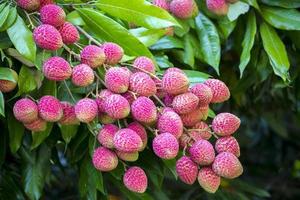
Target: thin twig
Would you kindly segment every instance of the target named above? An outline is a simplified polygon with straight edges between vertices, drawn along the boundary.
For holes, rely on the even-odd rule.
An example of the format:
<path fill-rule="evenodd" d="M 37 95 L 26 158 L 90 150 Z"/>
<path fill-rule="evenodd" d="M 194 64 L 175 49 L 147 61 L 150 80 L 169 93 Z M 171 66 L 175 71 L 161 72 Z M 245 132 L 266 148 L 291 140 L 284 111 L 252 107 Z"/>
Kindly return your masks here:
<path fill-rule="evenodd" d="M 84 35 L 91 41 L 95 43 L 96 45 L 101 46 L 102 44 L 95 39 L 83 29 L 79 26 L 76 26 L 79 31 Z"/>

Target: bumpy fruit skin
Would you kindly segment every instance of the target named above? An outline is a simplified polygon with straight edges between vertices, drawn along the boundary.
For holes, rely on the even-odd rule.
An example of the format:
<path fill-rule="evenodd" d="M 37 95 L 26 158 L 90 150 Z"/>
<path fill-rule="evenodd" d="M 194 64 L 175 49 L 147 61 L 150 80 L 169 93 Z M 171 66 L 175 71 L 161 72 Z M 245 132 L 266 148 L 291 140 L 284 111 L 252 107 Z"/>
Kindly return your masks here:
<path fill-rule="evenodd" d="M 211 89 L 206 85 L 202 83 L 197 83 L 199 84 L 196 84 L 190 88 L 190 92 L 191 92 L 197 96 L 199 100 L 199 105 L 202 106 L 208 106 L 211 101 L 213 97 L 213 93 Z"/>
<path fill-rule="evenodd" d="M 126 98 L 130 105 L 131 105 L 136 98 L 136 96 L 131 92 L 128 91 L 124 93 L 121 95 L 125 98 Z"/>
<path fill-rule="evenodd" d="M 56 98 L 52 96 L 46 95 L 48 96 L 44 96 L 39 100 L 38 104 L 39 116 L 44 120 L 48 122 L 56 122 L 60 120 L 63 116 L 63 111 L 62 106 L 59 100 Z"/>
<path fill-rule="evenodd" d="M 184 71 L 176 67 L 170 67 L 172 68 L 168 68 L 165 72 L 166 73 L 172 72 L 176 72 L 180 73 L 185 74 Z"/>
<path fill-rule="evenodd" d="M 139 56 L 141 57 L 137 57 L 134 61 L 133 65 L 135 68 L 134 72 L 135 71 L 139 71 L 140 68 L 140 71 L 145 72 L 145 71 L 151 73 L 151 74 L 155 74 L 155 65 L 153 61 L 149 58 L 144 56 Z"/>
<path fill-rule="evenodd" d="M 35 102 L 28 98 L 24 98 L 19 100 L 14 104 L 13 111 L 14 115 L 16 119 L 24 123 L 30 123 L 38 119 L 38 107 Z"/>
<path fill-rule="evenodd" d="M 191 128 L 196 130 L 190 132 L 191 137 L 192 137 L 196 140 L 204 139 L 205 140 L 209 140 L 211 138 L 212 134 L 210 133 L 211 129 L 209 127 L 207 123 L 206 125 L 206 123 L 202 121 L 197 123 Z"/>
<path fill-rule="evenodd" d="M 136 132 L 140 137 L 143 143 L 142 147 L 140 151 L 144 150 L 146 148 L 148 140 L 148 136 L 146 131 L 145 129 L 140 123 L 136 122 L 133 122 L 129 124 L 127 128 L 128 128 Z"/>
<path fill-rule="evenodd" d="M 130 162 L 134 162 L 138 160 L 139 154 L 138 152 L 134 152 L 130 153 L 126 152 L 116 151 L 117 156 L 121 159 L 121 160 Z"/>
<path fill-rule="evenodd" d="M 105 102 L 106 98 L 113 94 L 112 92 L 106 89 L 102 90 L 101 90 L 100 94 L 97 96 L 96 101 L 96 102 L 98 106 L 98 111 L 101 112 L 105 112 Z"/>
<path fill-rule="evenodd" d="M 169 9 L 169 5 L 170 7 L 168 0 L 153 0 L 152 3 L 152 4 L 161 8 L 168 11 Z"/>
<path fill-rule="evenodd" d="M 215 79 L 209 79 L 204 82 L 205 86 L 206 84 L 211 89 L 213 93 L 213 97 L 212 98 L 211 103 L 220 103 L 225 101 L 229 99 L 230 97 L 230 92 L 228 88 L 225 84 L 225 83 L 219 80 Z"/>
<path fill-rule="evenodd" d="M 150 124 L 156 121 L 157 117 L 157 112 L 156 107 L 153 101 L 150 99 L 146 97 L 139 97 L 132 103 L 131 108 L 131 112 L 134 118 L 135 119 L 140 122 L 148 124 Z"/>
<path fill-rule="evenodd" d="M 124 54 L 124 52 L 123 48 L 118 45 L 118 44 L 110 42 L 105 42 L 101 47 L 104 51 L 106 58 L 105 64 L 106 63 L 110 65 L 114 65 L 121 61 L 122 58 Z"/>
<path fill-rule="evenodd" d="M 45 24 L 43 24 L 34 29 L 33 36 L 35 42 L 40 48 L 53 51 L 57 50 L 63 46 L 63 43 L 62 38 L 58 30 L 53 26 Z"/>
<path fill-rule="evenodd" d="M 67 45 L 76 43 L 80 38 L 79 32 L 78 31 L 76 27 L 72 24 L 68 22 L 65 22 L 61 27 L 60 25 L 59 29 L 58 29 L 60 33 L 64 44 L 68 44 Z"/>
<path fill-rule="evenodd" d="M 170 4 L 170 11 L 177 17 L 181 19 L 187 19 L 193 16 L 194 6 L 195 6 L 194 3 L 196 3 L 192 0 L 172 0 Z"/>
<path fill-rule="evenodd" d="M 215 154 L 214 149 L 211 143 L 206 140 L 198 140 L 189 148 L 189 152 L 191 157 L 193 161 L 200 165 L 209 165 L 213 162 L 215 158 Z"/>
<path fill-rule="evenodd" d="M 76 117 L 74 105 L 70 104 L 72 103 L 67 102 L 63 101 L 65 102 L 61 102 L 61 104 L 63 111 L 63 116 L 60 120 L 59 123 L 63 125 L 72 125 L 79 124 L 79 120 Z"/>
<path fill-rule="evenodd" d="M 179 144 L 177 140 L 172 134 L 168 133 L 164 133 L 157 135 L 153 140 L 153 141 L 152 145 L 154 153 L 159 157 L 163 159 L 172 159 L 176 157 L 178 153 L 179 149 Z"/>
<path fill-rule="evenodd" d="M 191 127 L 195 125 L 198 122 L 206 119 L 208 114 L 209 108 L 208 106 L 203 106 L 205 107 L 199 107 L 197 108 L 193 111 L 189 113 L 181 115 L 180 116 L 184 125 L 184 126 Z"/>
<path fill-rule="evenodd" d="M 108 69 L 105 75 L 105 82 L 106 88 L 115 93 L 124 93 L 128 90 L 131 73 L 126 68 L 122 67 L 110 67 L 112 68 Z"/>
<path fill-rule="evenodd" d="M 133 73 L 130 77 L 130 90 L 136 93 L 141 96 L 145 96 L 148 97 L 156 94 L 157 91 L 156 84 L 151 77 L 147 74 L 143 72 L 135 72 L 137 73 Z"/>
<path fill-rule="evenodd" d="M 215 148 L 218 153 L 224 152 L 228 152 L 233 154 L 237 157 L 241 156 L 240 155 L 240 149 L 239 145 L 237 141 L 234 137 L 230 136 L 226 136 L 218 139 L 215 144 Z"/>
<path fill-rule="evenodd" d="M 105 113 L 100 113 L 98 117 L 100 123 L 103 124 L 110 124 L 115 122 L 117 120 L 111 117 Z"/>
<path fill-rule="evenodd" d="M 94 77 L 94 72 L 92 69 L 92 68 L 85 64 L 79 64 L 73 68 L 72 77 L 72 83 L 77 86 L 81 87 L 85 87 L 91 85 L 94 81 L 95 75 Z"/>
<path fill-rule="evenodd" d="M 189 85 L 189 81 L 187 77 L 184 73 L 177 72 L 173 71 L 175 72 L 169 72 L 165 73 L 162 79 L 162 87 L 164 91 L 170 94 L 175 95 L 181 94 L 187 92 Z"/>
<path fill-rule="evenodd" d="M 127 189 L 128 189 L 131 191 L 138 193 L 143 193 L 146 191 L 148 183 L 148 180 L 146 175 L 144 171 L 139 167 L 133 166 L 135 167 L 130 167 L 125 173 L 123 177 L 123 182 Z"/>
<path fill-rule="evenodd" d="M 100 130 L 97 136 L 97 139 L 101 145 L 107 148 L 111 148 L 110 149 L 114 148 L 113 141 L 113 139 L 116 133 L 119 129 L 116 125 L 112 124 L 106 124 L 108 125 L 104 125 Z"/>
<path fill-rule="evenodd" d="M 44 62 L 42 70 L 45 77 L 50 80 L 58 81 L 62 81 L 68 79 L 72 74 L 72 69 L 68 62 L 64 59 L 60 57 L 55 56 L 50 58 Z"/>
<path fill-rule="evenodd" d="M 56 5 L 52 4 L 50 4 L 43 6 L 40 10 L 40 18 L 43 24 L 47 24 L 51 25 L 55 27 L 59 27 L 63 25 L 65 22 L 66 15 L 63 9 L 60 7 Z"/>
<path fill-rule="evenodd" d="M 164 111 L 159 118 L 157 123 L 157 127 L 160 133 L 169 133 L 175 136 L 177 139 L 182 135 L 183 131 L 183 124 L 181 119 L 179 115 L 176 113 L 172 111 Z"/>
<path fill-rule="evenodd" d="M 207 8 L 212 12 L 217 15 L 226 15 L 228 12 L 228 3 L 227 5 L 226 0 L 206 0 Z"/>
<path fill-rule="evenodd" d="M 139 151 L 142 149 L 143 143 L 139 135 L 134 131 L 130 129 L 126 128 L 122 129 L 120 129 L 115 135 L 113 139 L 113 143 L 115 148 L 120 151 L 130 153 Z"/>
<path fill-rule="evenodd" d="M 14 70 L 10 69 L 9 69 L 12 73 L 13 78 L 15 82 L 8 80 L 0 80 L 0 91 L 4 93 L 13 91 L 16 87 L 18 82 L 18 75 Z"/>
<path fill-rule="evenodd" d="M 176 163 L 176 171 L 180 180 L 187 184 L 191 185 L 196 181 L 198 173 L 198 168 L 197 164 L 192 161 L 188 156 L 182 156 Z"/>
<path fill-rule="evenodd" d="M 210 193 L 215 193 L 218 189 L 220 185 L 221 180 L 220 176 L 219 176 L 209 167 L 204 167 L 199 170 L 198 179 L 198 181 L 201 187 L 206 191 Z"/>
<path fill-rule="evenodd" d="M 81 63 L 86 64 L 93 68 L 96 68 L 100 66 L 104 63 L 106 59 L 105 55 L 104 50 L 99 47 L 95 45 L 88 45 L 82 50 L 80 55 L 81 57 Z"/>
<path fill-rule="evenodd" d="M 22 8 L 30 12 L 38 10 L 38 9 L 40 6 L 40 1 L 38 0 L 17 0 L 17 5 Z"/>
<path fill-rule="evenodd" d="M 188 147 L 188 144 L 190 144 L 194 143 L 191 138 L 190 138 L 188 134 L 184 133 L 183 133 L 179 139 L 179 144 L 182 149 L 183 147 L 183 149 Z"/>
<path fill-rule="evenodd" d="M 180 114 L 185 114 L 191 112 L 197 108 L 199 101 L 198 97 L 192 93 L 188 92 L 183 94 L 178 95 L 173 99 L 172 106 L 175 111 Z"/>
<path fill-rule="evenodd" d="M 172 105 L 172 103 L 175 97 L 174 95 L 167 94 L 163 97 L 163 101 L 164 103 L 167 107 L 171 107 Z"/>
<path fill-rule="evenodd" d="M 236 156 L 231 153 L 227 152 L 223 152 L 219 154 L 218 154 L 215 159 L 212 165 L 212 168 L 214 172 L 220 176 L 225 178 L 232 179 L 236 178 L 242 174 L 243 172 L 243 168 L 240 162 Z"/>
<path fill-rule="evenodd" d="M 94 167 L 98 170 L 103 171 L 105 172 L 110 171 L 116 168 L 118 164 L 118 159 L 115 153 L 112 151 L 104 147 L 98 147 L 93 153 L 92 160 Z"/>
<path fill-rule="evenodd" d="M 78 101 L 75 106 L 75 112 L 76 116 L 81 122 L 88 123 L 95 119 L 98 114 L 98 107 L 96 102 L 92 99 L 88 98 L 85 98 Z"/>
<path fill-rule="evenodd" d="M 233 134 L 239 127 L 241 122 L 239 118 L 236 116 L 230 113 L 220 113 L 214 118 L 212 124 L 212 128 L 215 133 L 220 136 L 228 136 Z"/>
<path fill-rule="evenodd" d="M 27 127 L 25 128 L 34 132 L 38 132 L 45 131 L 47 127 L 47 122 L 40 118 L 38 118 L 38 119 L 30 123 L 25 123 L 24 126 Z"/>
<path fill-rule="evenodd" d="M 40 0 L 40 7 L 42 7 L 49 4 L 54 4 L 54 0 Z"/>
<path fill-rule="evenodd" d="M 105 100 L 104 104 L 105 108 L 105 112 L 110 116 L 115 119 L 121 119 L 125 118 L 129 115 L 130 111 L 130 106 L 128 101 L 122 96 L 118 94 L 115 94 L 108 96 Z"/>

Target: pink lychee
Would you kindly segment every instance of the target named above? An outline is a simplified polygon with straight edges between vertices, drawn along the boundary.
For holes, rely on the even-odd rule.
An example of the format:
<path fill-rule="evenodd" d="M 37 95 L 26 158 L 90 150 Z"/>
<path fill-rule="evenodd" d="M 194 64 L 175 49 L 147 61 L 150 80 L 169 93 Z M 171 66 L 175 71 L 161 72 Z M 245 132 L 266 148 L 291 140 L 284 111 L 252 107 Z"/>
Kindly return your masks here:
<path fill-rule="evenodd" d="M 179 144 L 175 136 L 169 133 L 164 133 L 157 135 L 153 140 L 153 141 L 152 145 L 154 153 L 159 157 L 163 159 L 172 159 L 176 157 L 178 153 L 179 149 Z"/>
<path fill-rule="evenodd" d="M 136 93 L 141 96 L 146 96 L 148 97 L 156 94 L 157 91 L 156 84 L 151 77 L 147 74 L 143 72 L 135 72 L 137 73 L 133 73 L 130 77 L 130 90 Z"/>
<path fill-rule="evenodd" d="M 183 147 L 183 149 L 188 147 L 190 143 L 191 145 L 193 141 L 193 140 L 188 134 L 184 133 L 183 133 L 179 139 L 179 144 L 182 149 Z"/>
<path fill-rule="evenodd" d="M 105 64 L 106 63 L 110 65 L 114 65 L 121 61 L 122 58 L 124 54 L 124 52 L 123 48 L 118 45 L 118 44 L 110 42 L 105 42 L 101 47 L 104 51 L 106 58 Z"/>
<path fill-rule="evenodd" d="M 180 116 L 183 122 L 184 126 L 192 127 L 193 126 L 198 122 L 206 119 L 208 114 L 209 108 L 208 106 L 203 106 L 205 107 L 199 107 L 197 108 L 193 111 L 189 113 L 181 115 Z"/>
<path fill-rule="evenodd" d="M 172 0 L 170 4 L 170 11 L 177 17 L 183 19 L 187 19 L 192 17 L 195 8 L 195 4 L 194 0 Z"/>
<path fill-rule="evenodd" d="M 72 73 L 72 69 L 68 62 L 64 59 L 61 57 L 56 56 L 50 58 L 44 62 L 42 70 L 45 77 L 50 80 L 58 81 L 62 81 L 67 79 L 70 78 L 70 77 Z"/>
<path fill-rule="evenodd" d="M 217 140 L 215 144 L 215 148 L 218 153 L 225 152 L 229 152 L 233 154 L 237 157 L 241 156 L 240 155 L 240 149 L 239 145 L 237 141 L 234 137 L 230 136 L 224 136 L 226 137 L 221 137 Z"/>
<path fill-rule="evenodd" d="M 197 164 L 192 161 L 188 156 L 182 156 L 176 163 L 176 171 L 180 180 L 187 184 L 191 185 L 196 181 L 198 173 L 198 168 Z"/>
<path fill-rule="evenodd" d="M 30 12 L 38 10 L 38 9 L 40 6 L 40 1 L 38 0 L 17 0 L 17 5 L 22 8 Z"/>
<path fill-rule="evenodd" d="M 111 117 L 105 113 L 100 113 L 98 116 L 99 122 L 102 124 L 110 124 L 115 122 L 117 120 Z"/>
<path fill-rule="evenodd" d="M 130 111 L 130 106 L 128 101 L 122 96 L 118 94 L 115 94 L 108 96 L 105 100 L 104 104 L 105 108 L 105 112 L 110 116 L 115 119 L 121 119 L 125 118 L 129 115 Z"/>
<path fill-rule="evenodd" d="M 169 1 L 167 0 L 153 0 L 152 3 L 154 5 L 168 11 L 169 9 Z"/>
<path fill-rule="evenodd" d="M 130 162 L 134 162 L 138 160 L 139 154 L 138 152 L 134 152 L 130 153 L 126 152 L 116 151 L 117 156 L 122 160 L 125 161 Z"/>
<path fill-rule="evenodd" d="M 54 4 L 54 0 L 40 0 L 40 7 L 42 7 L 49 4 Z"/>
<path fill-rule="evenodd" d="M 133 92 L 129 91 L 126 92 L 121 95 L 125 98 L 126 98 L 130 105 L 131 105 L 136 98 L 137 98 L 135 94 Z"/>
<path fill-rule="evenodd" d="M 35 42 L 40 48 L 53 51 L 57 50 L 63 46 L 63 43 L 62 38 L 58 30 L 54 27 L 50 25 L 44 24 L 35 28 L 33 33 L 33 37 Z"/>
<path fill-rule="evenodd" d="M 225 83 L 219 80 L 215 79 L 209 79 L 204 82 L 205 86 L 206 84 L 212 90 L 213 96 L 211 102 L 212 103 L 220 103 L 225 101 L 229 99 L 230 97 L 230 92 L 228 88 L 225 84 Z"/>
<path fill-rule="evenodd" d="M 104 63 L 106 58 L 105 55 L 104 50 L 99 47 L 95 45 L 88 45 L 82 50 L 80 55 L 81 57 L 81 63 L 86 64 L 93 68 L 96 68 L 100 66 Z"/>
<path fill-rule="evenodd" d="M 97 102 L 99 112 L 105 112 L 105 101 L 107 97 L 113 94 L 112 92 L 106 89 L 102 90 L 101 91 L 97 97 L 96 98 L 96 104 Z"/>
<path fill-rule="evenodd" d="M 174 95 L 166 94 L 163 98 L 163 102 L 166 106 L 171 107 L 172 105 L 172 103 L 175 97 Z"/>
<path fill-rule="evenodd" d="M 68 22 L 65 22 L 61 27 L 60 25 L 59 29 L 58 29 L 60 33 L 64 44 L 70 45 L 68 44 L 73 44 L 79 40 L 80 38 L 79 32 L 78 31 L 76 27 L 72 24 Z"/>
<path fill-rule="evenodd" d="M 93 151 L 92 161 L 94 166 L 97 170 L 104 171 L 104 172 L 111 171 L 117 167 L 118 163 L 118 159 L 115 153 L 112 151 L 104 147 L 99 147 Z"/>
<path fill-rule="evenodd" d="M 44 96 L 39 100 L 38 104 L 39 116 L 44 120 L 48 122 L 56 122 L 60 120 L 63 116 L 63 109 L 61 104 L 59 100 L 53 96 L 47 95 L 48 96 Z"/>
<path fill-rule="evenodd" d="M 189 152 L 191 157 L 193 161 L 200 165 L 209 165 L 213 162 L 215 158 L 215 154 L 214 149 L 211 143 L 206 140 L 198 140 L 189 148 Z"/>
<path fill-rule="evenodd" d="M 138 193 L 143 193 L 146 191 L 148 183 L 148 180 L 146 175 L 144 171 L 140 167 L 132 166 L 134 167 L 130 167 L 125 173 L 123 177 L 123 182 L 127 189 L 128 189 L 131 191 Z"/>
<path fill-rule="evenodd" d="M 197 96 L 199 100 L 199 105 L 202 106 L 206 106 L 211 102 L 213 95 L 212 90 L 206 85 L 202 83 L 197 83 L 199 84 L 196 84 L 190 88 L 190 92 L 191 92 Z"/>
<path fill-rule="evenodd" d="M 11 71 L 13 79 L 14 79 L 14 81 L 8 80 L 0 80 L 0 91 L 4 93 L 10 92 L 14 90 L 16 88 L 18 81 L 18 75 L 14 70 L 10 69 L 9 70 Z"/>
<path fill-rule="evenodd" d="M 214 117 L 212 124 L 212 128 L 215 133 L 220 136 L 228 136 L 236 132 L 239 127 L 241 122 L 239 118 L 236 116 L 230 113 L 221 113 Z"/>
<path fill-rule="evenodd" d="M 30 123 L 38 119 L 38 107 L 35 102 L 28 98 L 24 98 L 19 100 L 14 104 L 13 111 L 14 115 L 16 119 L 24 123 Z"/>
<path fill-rule="evenodd" d="M 95 100 L 89 98 L 85 98 L 78 101 L 75 106 L 75 112 L 76 116 L 81 122 L 88 123 L 95 119 L 98 114 L 98 107 L 96 102 L 95 101 Z"/>
<path fill-rule="evenodd" d="M 123 128 L 116 132 L 116 133 L 113 139 L 113 143 L 115 148 L 120 151 L 125 152 L 134 152 L 139 151 L 142 149 L 143 143 L 140 137 L 136 132 L 131 129 L 127 128 Z"/>
<path fill-rule="evenodd" d="M 79 64 L 73 68 L 72 77 L 72 83 L 77 86 L 81 87 L 85 87 L 91 85 L 94 81 L 95 75 L 94 77 L 94 72 L 92 69 L 92 68 L 85 64 Z"/>
<path fill-rule="evenodd" d="M 220 185 L 221 180 L 220 176 L 217 175 L 211 168 L 212 167 L 204 167 L 199 170 L 198 179 L 198 181 L 201 187 L 206 191 L 210 193 L 215 193 L 218 189 Z"/>
<path fill-rule="evenodd" d="M 150 124 L 156 121 L 157 117 L 157 112 L 156 107 L 152 100 L 146 97 L 139 97 L 132 103 L 131 108 L 131 112 L 134 118 L 135 119 L 140 122 Z"/>
<path fill-rule="evenodd" d="M 38 119 L 32 122 L 28 123 L 24 123 L 24 126 L 27 127 L 25 128 L 34 132 L 41 132 L 46 130 L 47 126 L 47 122 L 40 118 L 38 118 Z"/>
<path fill-rule="evenodd" d="M 145 129 L 140 123 L 136 122 L 132 122 L 128 125 L 127 129 L 128 128 L 136 132 L 140 137 L 143 143 L 141 150 L 141 151 L 144 150 L 147 145 L 148 140 L 148 136 L 146 131 Z"/>
<path fill-rule="evenodd" d="M 114 148 L 113 141 L 113 139 L 116 133 L 119 129 L 116 125 L 112 124 L 106 124 L 108 125 L 104 125 L 100 130 L 97 136 L 97 138 L 100 144 L 105 147 L 110 149 Z"/>
<path fill-rule="evenodd" d="M 174 100 L 173 98 L 172 106 L 175 111 L 180 114 L 185 114 L 193 111 L 197 108 L 199 101 L 198 97 L 192 93 L 188 92 L 186 93 L 175 96 Z"/>
<path fill-rule="evenodd" d="M 192 127 L 193 132 L 192 130 L 190 133 L 189 133 L 191 137 L 192 137 L 196 140 L 204 139 L 205 140 L 209 140 L 211 137 L 212 136 L 210 128 L 205 122 L 201 121 L 197 123 Z"/>
<path fill-rule="evenodd" d="M 139 56 L 141 57 L 137 57 L 134 61 L 133 65 L 135 69 L 134 71 L 136 71 L 134 72 L 141 70 L 139 71 L 145 72 L 152 73 L 150 74 L 155 74 L 155 65 L 153 61 L 149 58 L 144 56 Z"/>
<path fill-rule="evenodd" d="M 40 18 L 43 24 L 46 24 L 51 25 L 55 27 L 59 27 L 63 25 L 65 22 L 66 14 L 62 8 L 54 4 L 50 4 L 43 6 L 40 10 Z"/>
<path fill-rule="evenodd" d="M 64 101 L 62 103 L 61 101 L 61 105 L 63 110 L 63 116 L 60 120 L 59 123 L 63 125 L 72 125 L 79 124 L 79 120 L 76 117 L 74 105 L 71 104 L 71 103 Z"/>
<path fill-rule="evenodd" d="M 184 71 L 176 67 L 172 67 L 168 68 L 165 72 L 165 74 L 171 72 L 176 72 L 180 73 L 185 74 Z"/>
<path fill-rule="evenodd" d="M 127 70 L 127 68 L 121 67 L 110 67 L 112 68 L 108 69 L 105 75 L 105 84 L 106 88 L 115 93 L 124 93 L 128 90 L 129 86 L 130 77 L 131 75 L 130 71 Z"/>
<path fill-rule="evenodd" d="M 206 0 L 206 4 L 208 9 L 209 10 L 215 14 L 218 15 L 226 15 L 228 12 L 229 7 L 226 1 L 227 0 Z"/>
<path fill-rule="evenodd" d="M 189 85 L 189 81 L 186 75 L 182 73 L 178 72 L 169 72 L 165 73 L 162 79 L 162 87 L 164 91 L 170 94 L 176 95 L 181 94 L 187 92 Z"/>
<path fill-rule="evenodd" d="M 158 120 L 157 127 L 160 133 L 169 133 L 175 136 L 177 139 L 182 135 L 183 131 L 183 124 L 181 119 L 179 115 L 176 113 L 172 111 L 168 111 L 162 113 Z"/>

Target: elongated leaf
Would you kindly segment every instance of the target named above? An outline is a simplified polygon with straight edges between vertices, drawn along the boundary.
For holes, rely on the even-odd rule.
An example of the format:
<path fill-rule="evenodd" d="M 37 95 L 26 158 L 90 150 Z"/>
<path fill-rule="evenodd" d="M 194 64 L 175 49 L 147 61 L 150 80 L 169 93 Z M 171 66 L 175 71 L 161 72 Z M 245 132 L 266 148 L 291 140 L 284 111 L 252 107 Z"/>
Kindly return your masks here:
<path fill-rule="evenodd" d="M 32 62 L 35 62 L 36 54 L 36 45 L 33 40 L 32 33 L 27 27 L 23 20 L 20 16 L 18 16 L 14 24 L 8 29 L 7 28 L 7 32 L 12 42 L 21 55 L 25 56 L 24 57 Z"/>
<path fill-rule="evenodd" d="M 190 70 L 183 70 L 189 79 L 190 83 L 194 84 L 197 83 L 201 83 L 205 81 L 206 80 L 211 77 L 210 75 L 202 72 Z"/>
<path fill-rule="evenodd" d="M 150 47 L 150 49 L 155 50 L 160 50 L 171 49 L 178 48 L 183 49 L 184 47 L 184 45 L 182 41 L 174 37 L 167 36 L 165 37 L 164 37 L 157 42 L 157 43 Z"/>
<path fill-rule="evenodd" d="M 239 16 L 248 12 L 250 7 L 249 5 L 243 2 L 239 1 L 235 2 L 237 3 L 231 4 L 230 3 L 229 10 L 227 16 L 230 21 L 232 21 L 236 20 Z"/>
<path fill-rule="evenodd" d="M 0 90 L 0 115 L 5 116 L 5 102 L 4 97 L 2 92 Z"/>
<path fill-rule="evenodd" d="M 0 28 L 2 28 L 2 27 L 5 23 L 9 14 L 10 7 L 8 6 L 6 6 L 0 13 Z"/>
<path fill-rule="evenodd" d="M 59 125 L 62 135 L 63 138 L 66 143 L 68 144 L 71 140 L 76 134 L 78 130 L 78 125 Z"/>
<path fill-rule="evenodd" d="M 231 33 L 232 33 L 236 26 L 237 22 L 237 20 L 231 21 L 229 19 L 225 18 L 220 18 L 222 19 L 218 20 L 218 29 L 219 29 L 221 33 L 220 35 L 223 40 L 227 39 Z"/>
<path fill-rule="evenodd" d="M 18 86 L 19 90 L 17 96 L 23 94 L 23 93 L 27 93 L 32 91 L 37 88 L 37 83 L 34 76 L 34 71 L 23 65 L 19 73 L 18 84 Z"/>
<path fill-rule="evenodd" d="M 295 9 L 272 8 L 271 7 L 263 6 L 261 6 L 261 7 L 262 15 L 267 22 L 273 26 L 279 29 L 288 30 L 300 30 L 300 12 Z"/>
<path fill-rule="evenodd" d="M 23 138 L 24 132 L 24 125 L 15 119 L 15 118 L 11 112 L 8 112 L 7 116 L 7 120 L 9 133 L 9 142 L 10 148 L 12 153 L 16 153 L 20 147 Z"/>
<path fill-rule="evenodd" d="M 241 0 L 247 3 L 258 10 L 260 10 L 259 6 L 257 2 L 257 0 Z"/>
<path fill-rule="evenodd" d="M 257 31 L 256 18 L 254 12 L 250 12 L 250 13 L 248 16 L 246 30 L 244 38 L 242 45 L 243 49 L 240 59 L 240 63 L 239 67 L 240 71 L 240 79 L 243 75 L 243 73 L 250 60 L 251 54 L 251 50 L 254 44 L 255 36 Z"/>
<path fill-rule="evenodd" d="M 178 176 L 176 170 L 176 159 L 171 159 L 173 160 L 163 160 L 163 162 L 170 171 L 176 180 L 177 180 Z"/>
<path fill-rule="evenodd" d="M 215 26 L 214 25 L 206 16 L 201 13 L 196 17 L 195 24 L 196 22 L 196 28 L 200 44 L 203 57 L 206 63 L 212 66 L 216 71 L 219 75 L 219 65 L 220 61 L 221 53 L 220 41 L 218 33 Z"/>
<path fill-rule="evenodd" d="M 126 21 L 131 22 L 137 25 L 152 29 L 164 28 L 172 26 L 180 26 L 176 20 L 165 10 L 151 4 L 143 0 L 121 0 L 123 1 L 117 0 L 98 0 L 96 5 L 102 10 L 108 13 L 108 14 Z"/>
<path fill-rule="evenodd" d="M 130 32 L 131 33 L 141 41 L 144 45 L 148 47 L 156 43 L 161 37 L 165 35 L 166 31 L 167 30 L 159 29 L 151 29 L 141 28 L 137 28 L 135 29 L 131 29 L 129 30 Z"/>
<path fill-rule="evenodd" d="M 39 132 L 32 132 L 32 140 L 31 149 L 34 149 L 40 145 L 49 135 L 53 127 L 53 124 L 52 123 L 48 123 L 47 125 L 47 129 L 45 131 Z"/>
<path fill-rule="evenodd" d="M 194 50 L 192 44 L 192 40 L 191 40 L 189 35 L 185 35 L 184 38 L 184 60 L 183 60 L 185 64 L 187 64 L 193 68 L 194 68 L 195 59 L 194 58 Z"/>
<path fill-rule="evenodd" d="M 275 74 L 279 76 L 285 81 L 288 79 L 288 70 L 290 66 L 290 65 L 285 47 L 279 36 L 278 36 L 276 32 L 272 27 L 265 23 L 262 23 L 260 27 L 260 32 L 262 39 L 264 48 L 267 53 Z"/>
<path fill-rule="evenodd" d="M 148 57 L 153 58 L 151 53 L 144 44 L 143 44 L 126 29 L 118 23 L 97 11 L 90 9 L 77 9 L 80 15 L 90 29 L 95 35 L 96 37 L 105 39 L 106 41 L 110 41 L 115 42 L 122 46 L 127 54 L 137 56 L 143 55 Z"/>
<path fill-rule="evenodd" d="M 0 26 L 0 31 L 4 31 L 6 30 L 13 25 L 14 21 L 15 22 L 18 15 L 17 13 L 17 9 L 14 7 L 12 8 L 10 8 L 8 17 L 7 18 L 5 22 L 2 26 L 1 28 Z"/>
<path fill-rule="evenodd" d="M 260 0 L 264 3 L 268 5 L 275 6 L 277 6 L 285 8 L 300 8 L 300 1 L 298 0 Z"/>
<path fill-rule="evenodd" d="M 7 80 L 12 82 L 16 82 L 16 81 L 13 75 L 13 71 L 9 68 L 0 67 L 0 80 Z"/>

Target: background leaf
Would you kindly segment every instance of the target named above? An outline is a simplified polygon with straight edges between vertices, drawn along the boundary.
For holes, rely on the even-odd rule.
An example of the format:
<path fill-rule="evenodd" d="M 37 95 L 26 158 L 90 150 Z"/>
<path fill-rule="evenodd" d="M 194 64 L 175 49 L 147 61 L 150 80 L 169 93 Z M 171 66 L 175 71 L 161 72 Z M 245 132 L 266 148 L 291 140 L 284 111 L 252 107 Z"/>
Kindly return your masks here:
<path fill-rule="evenodd" d="M 9 142 L 10 148 L 12 153 L 16 153 L 20 147 L 22 142 L 23 137 L 25 128 L 24 129 L 24 125 L 21 122 L 17 121 L 11 112 L 8 112 L 7 116 L 7 120 L 9 133 Z"/>

